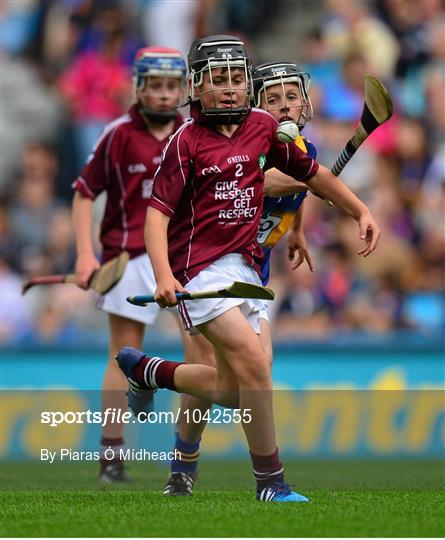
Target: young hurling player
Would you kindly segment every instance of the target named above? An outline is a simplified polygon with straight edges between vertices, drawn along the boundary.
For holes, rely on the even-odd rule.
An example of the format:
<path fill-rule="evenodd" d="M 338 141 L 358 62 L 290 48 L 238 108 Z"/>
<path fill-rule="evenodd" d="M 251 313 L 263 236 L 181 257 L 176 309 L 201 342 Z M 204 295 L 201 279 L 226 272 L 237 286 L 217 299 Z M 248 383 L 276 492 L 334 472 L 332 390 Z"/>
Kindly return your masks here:
<path fill-rule="evenodd" d="M 312 106 L 308 91 L 308 75 L 304 73 L 294 64 L 286 62 L 266 64 L 258 67 L 253 71 L 254 101 L 255 105 L 270 112 L 278 122 L 292 120 L 298 124 L 300 131 L 312 117 Z M 263 248 L 264 258 L 261 272 L 263 285 L 268 283 L 271 250 L 290 228 L 287 240 L 291 261 L 298 252 L 298 257 L 292 268 L 296 269 L 306 259 L 312 271 L 313 268 L 303 231 L 303 202 L 308 188 L 292 180 L 291 190 L 293 194 L 297 189 L 301 191 L 286 197 L 279 198 L 265 196 L 257 240 Z M 175 441 L 175 458 L 171 462 L 171 469 L 164 490 L 165 495 L 192 495 L 198 461 L 201 436 L 206 426 L 211 403 L 188 395 L 183 395 L 181 405 L 182 414 L 178 423 Z M 191 337 L 194 344 L 194 362 L 216 366 L 215 352 L 208 341 L 199 334 Z M 265 317 L 261 322 L 261 332 L 267 345 L 268 362 L 272 363 L 272 350 L 269 321 Z M 308 153 L 312 158 L 316 158 L 316 150 L 313 144 L 299 136 L 296 141 L 299 148 Z M 277 175 L 283 175 L 278 171 L 271 170 L 266 173 L 265 188 L 270 183 L 272 174 L 278 182 Z M 202 414 L 196 415 L 192 412 L 196 410 Z M 235 395 L 235 408 L 238 397 Z M 264 312 L 268 311 L 266 303 Z"/>
<path fill-rule="evenodd" d="M 301 133 L 307 121 L 313 118 L 313 111 L 309 93 L 309 75 L 302 72 L 295 63 L 287 62 L 275 62 L 261 65 L 255 68 L 253 72 L 254 98 L 255 106 L 268 111 L 278 122 L 293 121 L 297 124 Z M 289 229 L 288 244 L 289 257 L 292 261 L 297 251 L 299 256 L 292 269 L 297 269 L 305 259 L 313 272 L 313 265 L 308 250 L 303 231 L 303 210 L 304 200 L 307 194 L 307 189 L 296 188 L 295 184 L 291 186 L 292 194 L 278 198 L 271 196 L 265 196 L 264 201 L 263 212 L 258 235 L 258 242 L 262 245 L 265 257 L 263 265 L 263 284 L 267 284 L 269 279 L 271 250 Z M 295 139 L 295 144 L 312 158 L 315 159 L 317 154 L 315 146 L 301 135 Z M 274 179 L 284 176 L 279 171 L 269 170 L 266 175 L 265 189 L 267 194 L 273 194 L 271 187 Z"/>
<path fill-rule="evenodd" d="M 100 264 L 94 253 L 91 231 L 93 202 L 102 191 L 107 192 L 107 202 L 101 226 L 102 263 L 118 255 L 124 250 L 129 252 L 130 258 L 123 277 L 113 289 L 98 300 L 98 307 L 108 313 L 110 330 L 109 359 L 103 382 L 102 408 L 126 408 L 126 381 L 113 358 L 125 343 L 141 348 L 145 324 L 154 324 L 160 308 L 156 303 L 143 310 L 124 301 L 130 291 L 154 291 L 156 286 L 152 269 L 146 253 L 143 234 L 147 205 L 152 189 L 154 174 L 160 163 L 161 155 L 169 137 L 183 122 L 182 116 L 177 113 L 177 107 L 183 97 L 186 72 L 185 62 L 178 51 L 166 48 L 151 47 L 138 50 L 133 68 L 136 101 L 125 115 L 110 123 L 105 129 L 82 172 L 73 185 L 75 192 L 72 210 L 77 249 L 76 278 L 79 286 L 85 287 L 92 272 L 99 268 Z M 109 446 L 114 448 L 116 456 L 124 441 L 124 425 L 120 423 L 108 423 L 103 428 L 101 444 L 103 453 Z M 101 458 L 100 479 L 106 482 L 127 480 L 121 460 L 110 461 Z M 152 396 L 144 395 L 146 408 Z"/>
<path fill-rule="evenodd" d="M 191 78 L 192 118 L 171 137 L 156 176 L 146 224 L 146 242 L 157 282 L 156 297 L 161 307 L 176 305 L 176 291 L 196 290 L 226 286 L 236 280 L 260 283 L 262 251 L 256 239 L 261 213 L 265 167 L 275 167 L 297 179 L 311 182 L 312 188 L 335 203 L 340 200 L 359 220 L 362 239 L 367 243 L 366 250 L 374 250 L 380 232 L 366 207 L 335 177 L 294 145 L 280 143 L 276 135 L 277 121 L 265 111 L 250 110 L 250 62 L 242 42 L 231 36 L 212 36 L 194 41 L 189 56 Z M 214 346 L 217 358 L 216 388 L 207 386 L 212 367 L 171 362 L 157 357 L 150 358 L 130 347 L 123 348 L 117 356 L 120 367 L 126 374 L 133 388 L 166 388 L 195 395 L 214 402 L 223 402 L 224 392 L 239 388 L 239 407 L 246 413 L 243 426 L 249 447 L 257 486 L 257 498 L 264 501 L 307 501 L 305 497 L 291 491 L 285 482 L 276 444 L 272 405 L 270 364 L 261 330 L 260 312 L 265 307 L 262 301 L 238 299 L 213 299 L 179 303 L 179 309 L 186 327 L 202 333 Z"/>

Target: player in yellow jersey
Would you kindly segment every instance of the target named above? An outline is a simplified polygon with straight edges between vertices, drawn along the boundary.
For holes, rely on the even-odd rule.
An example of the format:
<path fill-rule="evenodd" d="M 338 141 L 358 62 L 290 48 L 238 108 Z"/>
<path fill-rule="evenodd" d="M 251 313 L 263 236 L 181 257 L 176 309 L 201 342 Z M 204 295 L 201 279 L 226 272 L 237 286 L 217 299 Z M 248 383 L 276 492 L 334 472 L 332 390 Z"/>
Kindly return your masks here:
<path fill-rule="evenodd" d="M 300 132 L 295 141 L 295 145 L 315 159 L 317 154 L 315 146 L 301 135 L 304 125 L 313 118 L 312 104 L 309 95 L 309 75 L 301 71 L 295 63 L 289 62 L 275 62 L 260 65 L 253 70 L 253 77 L 255 106 L 270 112 L 278 122 L 293 121 L 297 124 Z M 267 284 L 269 279 L 271 250 L 289 229 L 288 244 L 290 259 L 298 250 L 298 259 L 295 265 L 294 269 L 306 260 L 312 271 L 313 265 L 307 247 L 303 232 L 303 205 L 308 189 L 306 185 L 301 185 L 301 191 L 295 193 L 295 182 L 292 187 L 293 194 L 281 197 L 265 196 L 262 217 L 259 229 L 258 240 L 262 246 L 265 256 L 263 267 L 263 284 Z M 265 185 L 266 193 L 272 193 L 267 187 L 269 181 L 276 174 L 283 176 L 279 171 L 271 170 L 267 172 Z"/>

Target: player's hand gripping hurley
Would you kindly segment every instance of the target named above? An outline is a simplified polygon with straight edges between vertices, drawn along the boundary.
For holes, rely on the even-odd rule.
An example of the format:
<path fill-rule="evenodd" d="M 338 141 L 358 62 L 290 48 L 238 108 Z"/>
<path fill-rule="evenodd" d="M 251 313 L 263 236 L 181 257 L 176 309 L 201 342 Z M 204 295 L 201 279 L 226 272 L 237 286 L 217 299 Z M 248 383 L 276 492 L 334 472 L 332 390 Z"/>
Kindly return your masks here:
<path fill-rule="evenodd" d="M 128 252 L 124 251 L 117 257 L 112 259 L 100 267 L 97 271 L 93 272 L 88 282 L 88 288 L 91 288 L 100 294 L 105 294 L 111 290 L 123 276 L 129 257 Z M 76 283 L 76 278 L 75 274 L 68 274 L 64 275 L 51 275 L 31 278 L 24 282 L 22 289 L 22 294 L 24 294 L 32 287 L 38 285 L 45 285 L 69 283 Z"/>
<path fill-rule="evenodd" d="M 366 73 L 365 78 L 365 101 L 360 122 L 354 132 L 352 138 L 348 141 L 332 168 L 332 174 L 338 176 L 353 156 L 357 150 L 370 134 L 378 127 L 384 123 L 392 116 L 393 110 L 393 106 L 391 98 L 385 86 L 377 79 Z"/>
<path fill-rule="evenodd" d="M 176 297 L 178 301 L 183 300 L 192 300 L 212 298 L 248 298 L 268 300 L 273 300 L 275 296 L 274 292 L 269 288 L 244 282 L 236 281 L 227 288 L 211 291 L 189 292 L 177 292 Z M 135 305 L 143 307 L 156 301 L 153 295 L 139 295 L 127 297 L 127 301 Z"/>

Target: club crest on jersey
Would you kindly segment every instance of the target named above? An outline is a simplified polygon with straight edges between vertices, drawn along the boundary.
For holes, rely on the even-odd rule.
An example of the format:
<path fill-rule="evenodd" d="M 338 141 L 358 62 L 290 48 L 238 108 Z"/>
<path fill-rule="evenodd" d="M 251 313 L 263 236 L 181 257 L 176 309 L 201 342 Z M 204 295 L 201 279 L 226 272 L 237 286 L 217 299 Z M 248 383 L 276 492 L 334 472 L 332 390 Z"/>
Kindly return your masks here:
<path fill-rule="evenodd" d="M 222 172 L 220 168 L 216 165 L 209 167 L 203 169 L 201 173 L 203 177 L 209 174 L 221 173 Z"/>
<path fill-rule="evenodd" d="M 266 155 L 263 153 L 261 153 L 258 157 L 258 162 L 260 171 L 261 169 L 262 171 L 266 163 Z"/>

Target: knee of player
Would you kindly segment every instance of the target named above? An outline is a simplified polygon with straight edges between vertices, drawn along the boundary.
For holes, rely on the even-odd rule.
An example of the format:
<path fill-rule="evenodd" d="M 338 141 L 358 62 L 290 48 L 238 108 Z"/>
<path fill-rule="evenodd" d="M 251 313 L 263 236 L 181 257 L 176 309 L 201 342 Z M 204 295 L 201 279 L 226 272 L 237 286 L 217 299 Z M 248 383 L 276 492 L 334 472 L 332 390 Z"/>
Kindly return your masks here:
<path fill-rule="evenodd" d="M 264 351 L 260 351 L 253 357 L 248 357 L 242 360 L 240 368 L 238 371 L 238 377 L 240 381 L 249 381 L 259 383 L 263 382 L 265 383 L 270 380 L 271 374 L 271 364 L 268 357 Z"/>

